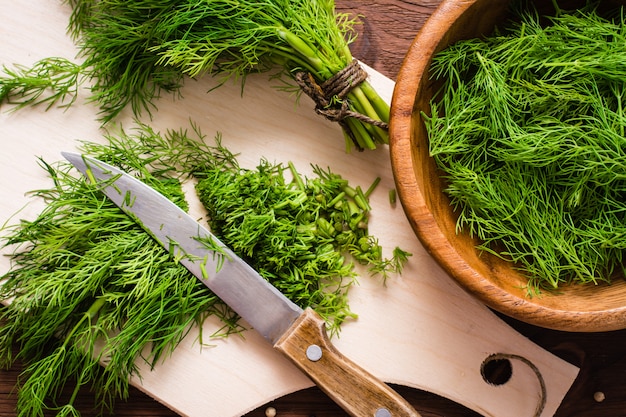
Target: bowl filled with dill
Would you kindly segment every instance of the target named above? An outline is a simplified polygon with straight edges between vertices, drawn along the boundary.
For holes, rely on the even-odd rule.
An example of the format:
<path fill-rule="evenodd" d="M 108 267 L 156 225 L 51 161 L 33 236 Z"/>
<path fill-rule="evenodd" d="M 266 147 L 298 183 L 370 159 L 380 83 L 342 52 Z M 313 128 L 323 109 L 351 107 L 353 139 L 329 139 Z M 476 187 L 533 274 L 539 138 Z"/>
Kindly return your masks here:
<path fill-rule="evenodd" d="M 418 33 L 407 54 L 398 75 L 391 108 L 390 139 L 391 160 L 399 198 L 414 230 L 428 251 L 460 285 L 490 307 L 506 315 L 534 325 L 565 331 L 606 331 L 626 328 L 626 18 L 623 1 L 520 1 L 484 0 L 466 1 L 444 0 Z"/>

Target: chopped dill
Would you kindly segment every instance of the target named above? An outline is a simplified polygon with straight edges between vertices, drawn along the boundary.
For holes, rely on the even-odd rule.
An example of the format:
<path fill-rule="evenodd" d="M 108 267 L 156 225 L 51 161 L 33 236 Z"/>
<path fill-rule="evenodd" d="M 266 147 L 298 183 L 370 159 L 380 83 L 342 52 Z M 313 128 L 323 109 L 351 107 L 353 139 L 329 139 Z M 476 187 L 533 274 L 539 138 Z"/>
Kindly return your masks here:
<path fill-rule="evenodd" d="M 285 179 L 286 166 L 262 160 L 255 170 L 249 170 L 234 166 L 230 169 L 219 167 L 202 172 L 197 187 L 199 197 L 208 211 L 209 222 L 213 231 L 221 240 L 289 298 L 303 307 L 311 306 L 329 322 L 331 331 L 335 332 L 345 318 L 354 317 L 348 307 L 347 293 L 357 275 L 353 265 L 345 255 L 350 255 L 357 262 L 368 266 L 371 273 L 386 275 L 400 272 L 409 255 L 397 247 L 391 259 L 385 259 L 376 238 L 367 233 L 367 224 L 370 207 L 360 188 L 353 188 L 340 176 L 316 166 L 312 168 L 316 178 L 306 178 L 297 172 L 292 163 L 288 164 L 291 180 Z"/>

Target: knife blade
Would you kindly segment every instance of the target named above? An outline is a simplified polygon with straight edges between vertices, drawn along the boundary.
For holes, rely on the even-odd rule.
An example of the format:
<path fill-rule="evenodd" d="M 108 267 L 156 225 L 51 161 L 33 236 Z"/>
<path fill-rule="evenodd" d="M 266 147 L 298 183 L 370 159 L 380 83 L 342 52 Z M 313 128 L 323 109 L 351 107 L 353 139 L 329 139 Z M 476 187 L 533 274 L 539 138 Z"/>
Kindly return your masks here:
<path fill-rule="evenodd" d="M 340 353 L 332 344 L 327 335 L 324 320 L 311 308 L 302 309 L 282 294 L 203 226 L 163 195 L 134 177 L 117 168 L 98 160 L 74 153 L 62 152 L 63 156 L 88 178 L 100 184 L 103 192 L 110 200 L 131 217 L 196 277 L 227 304 L 279 351 L 286 356 L 315 382 L 317 386 L 353 417 L 420 417 L 419 413 L 402 397 L 387 385 Z"/>

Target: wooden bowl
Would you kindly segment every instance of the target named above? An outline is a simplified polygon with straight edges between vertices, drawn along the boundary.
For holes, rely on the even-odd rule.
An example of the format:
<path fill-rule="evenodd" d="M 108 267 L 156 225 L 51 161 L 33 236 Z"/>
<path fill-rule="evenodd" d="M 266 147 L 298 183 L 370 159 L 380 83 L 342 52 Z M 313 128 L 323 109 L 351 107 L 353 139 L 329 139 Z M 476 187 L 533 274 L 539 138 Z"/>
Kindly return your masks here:
<path fill-rule="evenodd" d="M 391 106 L 390 141 L 391 162 L 399 198 L 413 229 L 427 250 L 460 285 L 491 308 L 516 319 L 538 326 L 560 330 L 581 332 L 606 331 L 626 328 L 626 282 L 619 278 L 611 285 L 573 285 L 562 287 L 559 293 L 544 293 L 540 296 L 528 297 L 524 289 L 527 279 L 514 270 L 510 263 L 476 249 L 476 242 L 466 234 L 456 233 L 456 217 L 443 190 L 444 184 L 428 151 L 427 134 L 420 115 L 422 111 L 429 113 L 429 103 L 435 87 L 430 80 L 429 69 L 434 54 L 454 42 L 489 33 L 497 22 L 503 22 L 509 1 L 499 0 L 444 0 L 415 38 L 404 60 L 398 76 Z M 537 0 L 537 5 L 548 6 L 552 2 Z M 562 8 L 565 2 L 560 1 Z"/>

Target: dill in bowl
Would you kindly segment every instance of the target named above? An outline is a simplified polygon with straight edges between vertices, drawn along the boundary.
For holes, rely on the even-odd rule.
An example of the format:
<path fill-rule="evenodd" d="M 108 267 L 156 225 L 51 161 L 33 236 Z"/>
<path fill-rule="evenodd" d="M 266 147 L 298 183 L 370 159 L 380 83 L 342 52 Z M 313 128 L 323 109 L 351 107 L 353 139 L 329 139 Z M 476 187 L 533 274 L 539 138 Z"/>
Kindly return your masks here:
<path fill-rule="evenodd" d="M 626 32 L 623 12 L 608 16 L 598 12 L 596 2 L 572 11 L 557 8 L 556 15 L 546 17 L 529 8 L 517 11 L 517 19 L 485 38 L 460 41 L 435 55 L 430 73 L 444 84 L 431 101 L 431 113 L 423 116 L 429 136 L 430 152 L 440 168 L 447 183 L 446 192 L 459 216 L 457 226 L 482 240 L 479 248 L 515 263 L 528 278 L 528 293 L 533 294 L 543 289 L 554 290 L 565 284 L 608 282 L 615 276 L 624 274 L 623 258 L 626 247 L 626 114 L 623 109 L 626 98 Z"/>

